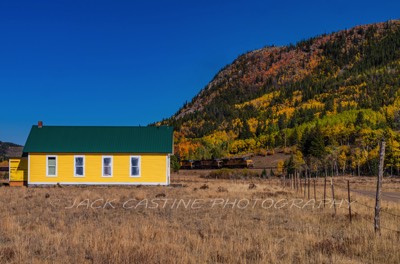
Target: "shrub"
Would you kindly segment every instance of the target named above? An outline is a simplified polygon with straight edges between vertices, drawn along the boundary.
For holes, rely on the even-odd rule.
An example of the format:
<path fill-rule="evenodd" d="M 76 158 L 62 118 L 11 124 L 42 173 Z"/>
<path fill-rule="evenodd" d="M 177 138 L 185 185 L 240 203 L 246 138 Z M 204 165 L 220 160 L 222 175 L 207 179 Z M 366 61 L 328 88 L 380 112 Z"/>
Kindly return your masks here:
<path fill-rule="evenodd" d="M 170 158 L 170 166 L 173 171 L 174 172 L 178 172 L 180 168 L 180 164 L 177 157 L 174 155 L 173 154 Z"/>
<path fill-rule="evenodd" d="M 256 155 L 261 156 L 265 156 L 263 157 L 267 156 L 267 150 L 262 148 L 261 148 L 255 151 L 255 153 Z"/>
<path fill-rule="evenodd" d="M 260 176 L 262 178 L 267 178 L 267 172 L 265 168 L 262 170 L 262 172 Z"/>

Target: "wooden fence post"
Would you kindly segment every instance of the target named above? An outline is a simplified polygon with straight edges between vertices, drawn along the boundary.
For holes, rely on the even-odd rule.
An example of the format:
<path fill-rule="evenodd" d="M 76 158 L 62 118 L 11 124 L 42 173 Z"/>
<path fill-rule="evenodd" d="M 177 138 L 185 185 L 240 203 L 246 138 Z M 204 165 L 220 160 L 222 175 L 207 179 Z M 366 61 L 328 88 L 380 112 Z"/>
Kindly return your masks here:
<path fill-rule="evenodd" d="M 333 180 L 333 176 L 332 174 L 331 181 L 331 185 L 332 195 L 334 210 L 334 215 L 336 215 L 336 205 L 335 201 L 334 188 Z"/>
<path fill-rule="evenodd" d="M 351 203 L 350 188 L 350 184 L 348 179 L 347 183 L 348 191 L 348 200 L 349 214 L 349 218 L 351 224 L 352 221 L 352 216 L 351 207 Z"/>
<path fill-rule="evenodd" d="M 383 138 L 380 143 L 379 160 L 379 167 L 377 183 L 376 199 L 375 212 L 374 223 L 374 227 L 375 233 L 379 233 L 380 235 L 380 206 L 381 194 L 383 175 L 384 166 L 385 150 L 385 141 Z"/>
<path fill-rule="evenodd" d="M 300 176 L 302 174 L 298 173 L 299 188 L 300 194 L 302 191 L 302 184 Z"/>
<path fill-rule="evenodd" d="M 324 197 L 323 195 L 324 202 L 323 200 L 324 204 L 324 208 L 325 208 L 326 200 L 326 183 L 327 179 L 325 175 L 324 182 Z"/>
<path fill-rule="evenodd" d="M 314 199 L 316 202 L 316 179 L 314 179 Z"/>
<path fill-rule="evenodd" d="M 283 176 L 283 180 L 284 188 L 286 187 L 286 175 L 284 172 Z"/>
<path fill-rule="evenodd" d="M 289 174 L 290 180 L 291 189 L 293 189 L 294 185 L 293 187 L 293 174 Z"/>

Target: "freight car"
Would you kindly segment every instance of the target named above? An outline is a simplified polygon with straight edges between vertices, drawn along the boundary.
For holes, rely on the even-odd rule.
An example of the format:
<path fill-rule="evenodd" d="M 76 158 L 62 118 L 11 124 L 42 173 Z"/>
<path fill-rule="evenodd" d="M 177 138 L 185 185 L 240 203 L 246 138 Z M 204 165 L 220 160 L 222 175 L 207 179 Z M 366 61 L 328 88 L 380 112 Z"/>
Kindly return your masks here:
<path fill-rule="evenodd" d="M 194 168 L 195 161 L 191 160 L 182 160 L 180 163 L 180 168 L 183 169 L 194 169 L 195 167 Z"/>
<path fill-rule="evenodd" d="M 195 161 L 194 168 L 197 169 L 218 169 L 223 167 L 223 163 L 222 160 L 216 159 L 211 159 L 207 160 L 199 160 Z"/>
<path fill-rule="evenodd" d="M 181 169 L 209 169 L 232 168 L 253 168 L 254 166 L 253 161 L 247 157 L 244 157 L 240 158 L 231 158 L 219 159 L 197 160 L 184 160 L 180 161 Z"/>
<path fill-rule="evenodd" d="M 246 157 L 242 157 L 244 158 L 239 158 L 223 159 L 223 167 L 226 168 L 253 168 L 254 166 L 254 164 L 252 160 Z"/>

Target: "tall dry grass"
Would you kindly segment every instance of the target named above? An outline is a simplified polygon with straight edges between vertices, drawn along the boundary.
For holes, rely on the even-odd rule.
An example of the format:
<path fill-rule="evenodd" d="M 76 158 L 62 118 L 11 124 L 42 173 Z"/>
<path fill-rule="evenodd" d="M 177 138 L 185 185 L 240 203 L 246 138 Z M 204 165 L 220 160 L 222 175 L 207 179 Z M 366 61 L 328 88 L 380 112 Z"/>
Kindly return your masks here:
<path fill-rule="evenodd" d="M 236 206 L 212 206 L 215 201 L 269 199 L 273 200 L 303 198 L 303 193 L 283 187 L 278 179 L 262 180 L 210 180 L 194 176 L 183 176 L 173 175 L 173 183 L 180 183 L 184 187 L 90 187 L 20 188 L 0 187 L 0 202 L 0 263 L 7 263 L 400 263 L 399 245 L 400 238 L 398 233 L 382 230 L 381 236 L 375 236 L 372 225 L 365 221 L 373 213 L 368 208 L 358 207 L 353 222 L 349 224 L 347 207 L 338 208 L 337 215 L 333 217 L 331 208 L 315 208 L 308 206 L 302 209 L 286 206 L 279 209 L 250 206 L 241 209 Z M 130 206 L 145 199 L 156 199 L 172 201 L 163 208 L 150 209 L 140 205 L 136 208 L 124 208 L 124 203 L 131 201 Z M 194 208 L 170 205 L 174 199 L 186 201 L 202 198 L 200 205 Z M 399 229 L 399 221 L 385 216 L 381 224 L 394 229 Z M 396 203 L 384 202 L 383 206 L 392 213 L 400 214 L 400 206 Z M 95 207 L 107 205 L 104 208 L 87 208 L 87 201 L 92 202 L 96 199 L 112 200 L 111 205 L 97 200 Z M 373 205 L 373 199 L 353 195 L 361 202 Z M 336 188 L 337 198 L 347 195 L 345 191 Z M 317 195 L 322 199 L 322 185 L 319 181 Z M 69 208 L 74 201 L 81 202 L 80 206 Z"/>

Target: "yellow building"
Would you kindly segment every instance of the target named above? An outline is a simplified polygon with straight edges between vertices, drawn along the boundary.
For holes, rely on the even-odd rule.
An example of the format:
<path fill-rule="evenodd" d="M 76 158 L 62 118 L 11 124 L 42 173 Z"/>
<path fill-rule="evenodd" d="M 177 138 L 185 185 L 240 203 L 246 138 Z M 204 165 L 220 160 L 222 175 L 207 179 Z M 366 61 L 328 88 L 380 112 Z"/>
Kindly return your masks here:
<path fill-rule="evenodd" d="M 33 126 L 24 147 L 22 159 L 10 159 L 10 184 L 25 182 L 29 185 L 52 185 L 57 184 L 70 185 L 169 185 L 170 179 L 169 158 L 173 151 L 173 128 L 165 126 L 159 127 L 112 127 L 90 126 L 42 126 L 40 121 L 37 126 Z"/>

